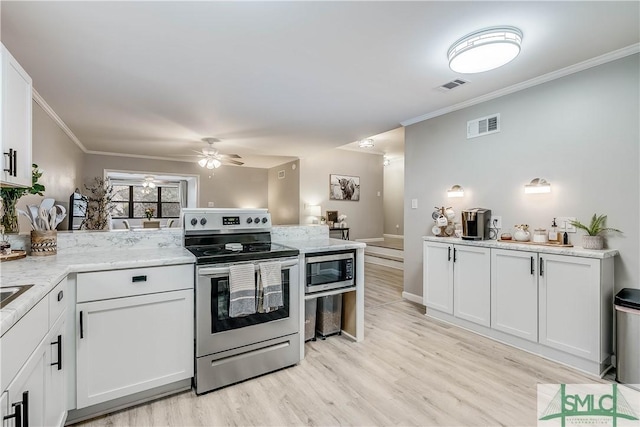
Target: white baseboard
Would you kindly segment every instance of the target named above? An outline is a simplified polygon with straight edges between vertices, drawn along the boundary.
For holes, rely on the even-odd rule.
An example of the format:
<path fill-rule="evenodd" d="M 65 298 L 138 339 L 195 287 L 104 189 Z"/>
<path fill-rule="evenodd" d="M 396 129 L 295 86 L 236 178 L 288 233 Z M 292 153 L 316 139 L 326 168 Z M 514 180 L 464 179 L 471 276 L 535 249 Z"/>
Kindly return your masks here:
<path fill-rule="evenodd" d="M 383 266 L 400 270 L 404 270 L 404 263 L 401 261 L 397 261 L 385 258 L 376 257 L 365 253 L 364 262 Z"/>
<path fill-rule="evenodd" d="M 423 297 L 418 295 L 413 294 L 403 291 L 402 293 L 402 297 L 412 302 L 417 303 L 423 305 Z"/>
<path fill-rule="evenodd" d="M 370 242 L 377 242 L 384 241 L 384 238 L 367 238 L 363 239 L 357 239 L 354 241 L 361 242 L 365 242 L 363 243 Z"/>
<path fill-rule="evenodd" d="M 386 238 L 400 239 L 404 240 L 404 235 L 399 235 L 387 234 L 383 234 L 383 237 Z"/>

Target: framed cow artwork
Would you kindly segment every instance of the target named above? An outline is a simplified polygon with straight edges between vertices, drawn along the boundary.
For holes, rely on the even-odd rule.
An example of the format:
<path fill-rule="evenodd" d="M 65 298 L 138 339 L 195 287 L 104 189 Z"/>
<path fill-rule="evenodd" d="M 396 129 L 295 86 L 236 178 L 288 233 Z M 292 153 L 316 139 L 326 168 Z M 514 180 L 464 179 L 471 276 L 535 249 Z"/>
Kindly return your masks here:
<path fill-rule="evenodd" d="M 340 200 L 359 201 L 360 197 L 360 181 L 359 177 L 335 174 L 330 174 L 330 200 Z"/>

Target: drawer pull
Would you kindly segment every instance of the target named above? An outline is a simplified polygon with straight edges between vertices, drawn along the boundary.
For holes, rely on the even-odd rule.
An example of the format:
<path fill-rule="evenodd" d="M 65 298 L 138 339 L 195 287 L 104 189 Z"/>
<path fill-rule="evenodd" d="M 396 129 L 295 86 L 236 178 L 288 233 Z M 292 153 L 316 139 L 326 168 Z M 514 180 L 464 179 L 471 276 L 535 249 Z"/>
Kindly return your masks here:
<path fill-rule="evenodd" d="M 137 276 L 133 276 L 132 278 L 132 282 L 136 283 L 137 282 L 146 282 L 147 280 L 147 276 L 145 275 L 141 275 Z"/>
<path fill-rule="evenodd" d="M 82 339 L 84 338 L 83 325 L 83 311 L 80 311 L 80 320 L 79 318 L 80 324 L 80 338 Z"/>
<path fill-rule="evenodd" d="M 52 366 L 57 366 L 57 370 L 62 370 L 62 336 L 58 334 L 57 340 L 51 343 L 52 346 L 57 344 L 57 357 L 58 361 L 50 364 Z"/>
<path fill-rule="evenodd" d="M 57 296 L 57 300 L 58 302 L 62 300 L 63 298 L 63 292 L 62 290 L 60 291 L 59 292 Z"/>

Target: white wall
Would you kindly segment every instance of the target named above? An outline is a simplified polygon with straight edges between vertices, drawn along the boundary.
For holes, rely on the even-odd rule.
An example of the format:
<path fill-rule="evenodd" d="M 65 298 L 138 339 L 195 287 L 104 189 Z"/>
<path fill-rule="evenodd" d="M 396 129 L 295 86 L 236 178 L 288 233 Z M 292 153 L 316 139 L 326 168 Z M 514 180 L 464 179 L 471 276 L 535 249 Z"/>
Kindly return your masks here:
<path fill-rule="evenodd" d="M 381 237 L 383 233 L 383 175 L 382 156 L 345 150 L 333 149 L 310 158 L 300 159 L 300 222 L 305 225 L 308 217 L 304 209 L 304 204 L 320 205 L 324 214 L 328 210 L 335 210 L 342 214 L 347 215 L 347 223 L 350 229 L 350 240 Z M 329 174 L 336 174 L 356 176 L 360 177 L 360 201 L 334 200 L 329 200 Z"/>
<path fill-rule="evenodd" d="M 608 214 L 608 225 L 623 230 L 624 235 L 607 237 L 608 247 L 619 249 L 621 255 L 615 261 L 616 289 L 627 287 L 640 287 L 639 260 L 640 213 L 639 94 L 639 55 L 634 55 L 513 94 L 409 126 L 405 133 L 405 264 L 404 289 L 409 293 L 422 296 L 422 236 L 429 234 L 433 221 L 429 218 L 434 206 L 450 205 L 459 213 L 461 208 L 484 207 L 492 209 L 494 215 L 501 215 L 506 229 L 520 223 L 547 228 L 554 216 L 574 216 L 585 223 L 595 213 Z M 501 133 L 466 140 L 466 124 L 468 120 L 492 114 L 501 113 Z M 537 176 L 552 182 L 552 193 L 544 195 L 524 195 L 523 185 Z M 466 197 L 460 199 L 446 199 L 446 189 L 455 184 L 463 185 Z M 582 232 L 570 235 L 570 242 L 580 247 Z M 411 199 L 418 199 L 418 209 L 411 209 Z"/>
<path fill-rule="evenodd" d="M 300 188 L 299 161 L 297 160 L 271 168 L 268 172 L 268 207 L 270 212 L 273 225 L 291 225 L 300 223 L 299 211 L 300 197 Z M 279 173 L 285 177 L 278 178 Z"/>
<path fill-rule="evenodd" d="M 405 171 L 403 158 L 394 158 L 388 166 L 384 167 L 384 189 L 383 194 L 384 198 L 383 202 L 384 208 L 384 234 L 397 235 L 403 236 L 404 232 L 404 173 Z"/>

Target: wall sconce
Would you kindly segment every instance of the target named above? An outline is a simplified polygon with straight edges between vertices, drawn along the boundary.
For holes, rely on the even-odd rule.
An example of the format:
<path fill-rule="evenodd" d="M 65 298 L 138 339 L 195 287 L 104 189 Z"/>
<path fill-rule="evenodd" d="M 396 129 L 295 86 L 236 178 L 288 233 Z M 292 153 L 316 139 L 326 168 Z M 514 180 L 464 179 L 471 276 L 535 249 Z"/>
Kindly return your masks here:
<path fill-rule="evenodd" d="M 447 190 L 447 194 L 449 198 L 456 198 L 463 197 L 464 195 L 464 189 L 459 185 L 453 185 L 451 189 Z"/>
<path fill-rule="evenodd" d="M 551 184 L 544 179 L 540 178 L 534 178 L 530 183 L 525 185 L 525 194 L 547 193 L 551 193 Z"/>

